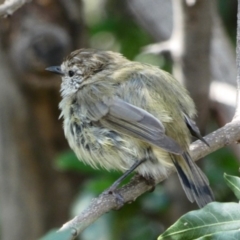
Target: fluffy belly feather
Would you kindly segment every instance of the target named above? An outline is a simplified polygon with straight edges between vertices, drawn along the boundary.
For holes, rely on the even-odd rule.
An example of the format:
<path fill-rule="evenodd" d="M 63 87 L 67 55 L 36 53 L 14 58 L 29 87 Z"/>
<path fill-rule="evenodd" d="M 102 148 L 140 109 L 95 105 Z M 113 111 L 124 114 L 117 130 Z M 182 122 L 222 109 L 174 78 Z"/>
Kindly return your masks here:
<path fill-rule="evenodd" d="M 152 146 L 137 139 L 124 135 L 118 133 L 95 125 L 90 122 L 79 123 L 65 118 L 64 123 L 64 132 L 70 146 L 74 151 L 79 159 L 85 163 L 90 165 L 95 168 L 104 168 L 108 170 L 115 169 L 125 172 L 127 170 L 133 165 L 135 161 L 145 158 L 148 159 L 135 170 L 142 176 L 150 176 L 154 178 L 162 174 L 166 175 L 168 167 L 172 165 L 169 155 L 166 151 Z"/>

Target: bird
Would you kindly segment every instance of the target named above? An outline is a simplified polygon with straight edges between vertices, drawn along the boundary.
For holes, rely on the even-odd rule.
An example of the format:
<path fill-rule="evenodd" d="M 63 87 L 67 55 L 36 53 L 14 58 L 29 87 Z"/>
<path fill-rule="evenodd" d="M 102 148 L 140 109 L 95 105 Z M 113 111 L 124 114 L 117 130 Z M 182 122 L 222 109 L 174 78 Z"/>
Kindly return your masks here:
<path fill-rule="evenodd" d="M 117 192 L 117 188 L 123 179 L 133 171 L 147 179 L 156 179 L 160 176 L 167 177 L 169 169 L 174 166 L 187 197 L 191 203 L 195 201 L 200 208 L 213 201 L 214 197 L 207 178 L 191 158 L 189 147 L 192 135 L 208 145 L 207 141 L 202 137 L 198 128 L 193 119 L 196 115 L 196 110 L 193 101 L 184 87 L 169 73 L 162 70 L 156 66 L 128 60 L 120 53 L 95 49 L 82 48 L 72 52 L 65 58 L 60 66 L 51 66 L 45 70 L 61 75 L 62 81 L 60 90 L 62 99 L 59 104 L 64 132 L 70 146 L 80 160 L 94 168 L 103 168 L 107 170 L 117 170 L 124 173 L 120 179 L 116 180 L 110 188 L 110 193 Z"/>

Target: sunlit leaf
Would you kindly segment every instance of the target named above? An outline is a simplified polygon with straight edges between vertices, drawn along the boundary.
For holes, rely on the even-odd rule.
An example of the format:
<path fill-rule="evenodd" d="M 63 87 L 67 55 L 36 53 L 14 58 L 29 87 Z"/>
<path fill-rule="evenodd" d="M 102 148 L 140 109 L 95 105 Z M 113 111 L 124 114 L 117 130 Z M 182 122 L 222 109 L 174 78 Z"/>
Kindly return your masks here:
<path fill-rule="evenodd" d="M 227 184 L 231 189 L 234 193 L 238 199 L 239 201 L 240 199 L 240 178 L 235 176 L 227 175 L 229 174 L 224 173 L 224 177 Z"/>
<path fill-rule="evenodd" d="M 214 202 L 207 205 L 203 208 L 199 210 L 192 211 L 184 215 L 174 224 L 166 230 L 163 234 L 159 236 L 158 240 L 166 239 L 179 240 L 190 240 L 205 236 L 210 234 L 227 231 L 236 230 L 240 228 L 240 205 L 237 203 L 220 203 Z M 228 237 L 224 239 L 229 239 Z"/>
<path fill-rule="evenodd" d="M 231 230 L 233 231 L 218 232 L 214 234 L 207 235 L 199 238 L 196 240 L 239 240 L 240 238 L 240 230 Z"/>

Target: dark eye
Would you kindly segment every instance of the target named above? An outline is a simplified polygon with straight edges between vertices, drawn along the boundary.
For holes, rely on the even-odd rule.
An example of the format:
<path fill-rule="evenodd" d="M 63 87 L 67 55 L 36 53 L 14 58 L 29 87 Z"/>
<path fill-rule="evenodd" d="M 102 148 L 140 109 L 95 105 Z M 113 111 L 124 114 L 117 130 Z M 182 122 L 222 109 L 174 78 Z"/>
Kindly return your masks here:
<path fill-rule="evenodd" d="M 69 77 L 72 77 L 75 73 L 71 70 L 68 72 Z"/>

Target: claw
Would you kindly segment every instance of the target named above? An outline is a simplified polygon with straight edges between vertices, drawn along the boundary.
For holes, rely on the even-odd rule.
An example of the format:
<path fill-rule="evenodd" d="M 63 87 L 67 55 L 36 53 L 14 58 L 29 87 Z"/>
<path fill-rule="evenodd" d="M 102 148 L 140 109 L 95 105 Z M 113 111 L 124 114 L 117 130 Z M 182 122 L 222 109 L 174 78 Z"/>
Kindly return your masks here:
<path fill-rule="evenodd" d="M 115 199 L 117 205 L 116 210 L 118 210 L 122 207 L 123 207 L 125 202 L 123 196 L 116 190 L 118 189 L 112 189 L 111 187 L 105 192 L 108 194 L 114 195 L 113 196 Z"/>
<path fill-rule="evenodd" d="M 151 190 L 150 188 L 149 192 L 153 192 L 155 189 L 156 183 L 154 178 L 150 176 L 145 176 L 139 175 L 139 177 L 143 179 L 146 183 L 147 185 L 151 186 Z"/>

